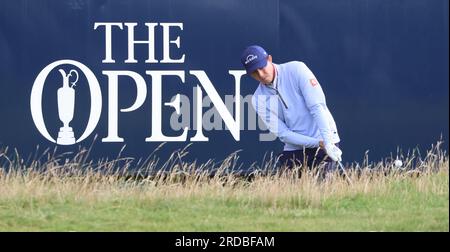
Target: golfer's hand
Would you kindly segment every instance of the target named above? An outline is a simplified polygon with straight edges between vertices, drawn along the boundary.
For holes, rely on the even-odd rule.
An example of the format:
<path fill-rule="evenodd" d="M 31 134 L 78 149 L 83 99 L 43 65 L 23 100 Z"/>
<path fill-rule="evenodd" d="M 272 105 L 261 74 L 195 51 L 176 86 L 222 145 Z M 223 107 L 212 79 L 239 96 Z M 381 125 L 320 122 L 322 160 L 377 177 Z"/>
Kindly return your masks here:
<path fill-rule="evenodd" d="M 325 148 L 324 141 L 320 140 L 319 143 L 319 148 L 324 149 Z"/>
<path fill-rule="evenodd" d="M 339 162 L 342 161 L 341 155 L 342 157 L 342 152 L 338 147 L 331 143 L 326 143 L 325 146 L 325 150 L 327 154 L 332 160 L 336 162 L 339 161 Z"/>

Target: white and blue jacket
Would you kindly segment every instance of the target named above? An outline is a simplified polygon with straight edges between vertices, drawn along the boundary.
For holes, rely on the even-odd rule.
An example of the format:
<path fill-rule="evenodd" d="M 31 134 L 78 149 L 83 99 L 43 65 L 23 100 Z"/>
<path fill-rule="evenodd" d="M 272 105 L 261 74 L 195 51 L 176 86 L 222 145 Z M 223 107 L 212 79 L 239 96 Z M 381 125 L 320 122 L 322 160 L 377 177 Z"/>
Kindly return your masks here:
<path fill-rule="evenodd" d="M 324 93 L 319 83 L 309 68 L 303 62 L 295 61 L 282 64 L 274 64 L 276 70 L 276 74 L 273 83 L 269 85 L 259 84 L 252 98 L 252 104 L 258 115 L 266 125 L 270 131 L 278 137 L 285 144 L 284 149 L 286 151 L 298 150 L 304 148 L 313 148 L 319 146 L 319 141 L 322 140 L 326 143 L 338 143 L 340 140 L 335 122 L 330 112 L 327 107 Z"/>

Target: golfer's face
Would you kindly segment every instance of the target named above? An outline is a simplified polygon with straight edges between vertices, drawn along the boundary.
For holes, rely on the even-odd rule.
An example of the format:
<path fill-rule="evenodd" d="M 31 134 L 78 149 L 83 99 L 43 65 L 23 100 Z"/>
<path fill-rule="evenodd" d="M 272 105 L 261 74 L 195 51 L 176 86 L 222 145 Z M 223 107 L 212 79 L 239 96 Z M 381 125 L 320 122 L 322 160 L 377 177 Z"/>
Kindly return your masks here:
<path fill-rule="evenodd" d="M 266 66 L 264 68 L 260 68 L 254 71 L 251 75 L 253 78 L 260 82 L 264 84 L 269 84 L 272 82 L 273 78 L 273 71 L 271 62 L 268 62 Z"/>

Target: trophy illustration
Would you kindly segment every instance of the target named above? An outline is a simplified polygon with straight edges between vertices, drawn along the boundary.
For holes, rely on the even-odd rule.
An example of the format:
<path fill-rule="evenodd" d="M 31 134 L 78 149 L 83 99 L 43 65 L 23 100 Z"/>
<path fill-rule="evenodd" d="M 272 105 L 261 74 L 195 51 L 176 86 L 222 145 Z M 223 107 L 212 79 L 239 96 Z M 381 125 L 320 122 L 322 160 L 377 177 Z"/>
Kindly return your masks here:
<path fill-rule="evenodd" d="M 59 131 L 57 140 L 57 144 L 64 145 L 70 145 L 75 143 L 74 133 L 72 129 L 69 125 L 70 121 L 73 119 L 75 102 L 75 91 L 73 87 L 78 80 L 79 75 L 77 71 L 73 69 L 67 74 L 63 69 L 58 69 L 63 78 L 63 87 L 59 88 L 57 92 L 57 96 L 58 108 L 59 119 L 63 122 L 63 127 L 61 127 Z M 73 72 L 76 77 L 75 81 L 71 82 L 72 86 L 69 86 L 69 79 L 72 75 Z"/>

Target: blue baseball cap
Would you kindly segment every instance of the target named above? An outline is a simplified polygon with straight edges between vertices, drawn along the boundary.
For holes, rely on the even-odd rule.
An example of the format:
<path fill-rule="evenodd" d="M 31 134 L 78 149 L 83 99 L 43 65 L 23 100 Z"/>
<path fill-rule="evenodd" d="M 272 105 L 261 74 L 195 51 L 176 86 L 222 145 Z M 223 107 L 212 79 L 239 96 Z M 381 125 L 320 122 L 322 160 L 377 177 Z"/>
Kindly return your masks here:
<path fill-rule="evenodd" d="M 250 74 L 256 70 L 265 67 L 267 64 L 267 57 L 268 55 L 266 51 L 261 47 L 256 45 L 254 45 L 247 47 L 243 52 L 241 58 L 241 62 L 245 68 L 248 75 L 249 74 Z"/>

